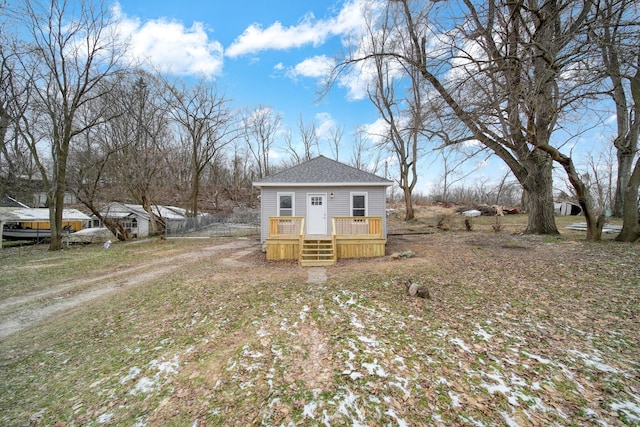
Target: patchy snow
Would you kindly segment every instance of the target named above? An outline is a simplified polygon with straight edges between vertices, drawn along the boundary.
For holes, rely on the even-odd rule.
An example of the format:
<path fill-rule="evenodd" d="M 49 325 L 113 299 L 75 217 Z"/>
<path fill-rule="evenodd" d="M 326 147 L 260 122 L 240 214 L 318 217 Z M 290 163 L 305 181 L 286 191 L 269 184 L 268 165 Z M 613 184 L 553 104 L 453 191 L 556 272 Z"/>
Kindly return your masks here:
<path fill-rule="evenodd" d="M 384 414 L 388 415 L 394 419 L 397 423 L 398 427 L 407 427 L 410 425 L 409 424 L 398 416 L 392 408 L 388 408 Z"/>
<path fill-rule="evenodd" d="M 342 295 L 334 295 L 333 300 L 337 303 L 340 308 L 344 309 L 350 306 L 355 306 L 357 303 L 357 294 L 351 291 L 341 290 L 340 293 Z M 349 297 L 347 301 L 342 302 L 341 296 Z"/>
<path fill-rule="evenodd" d="M 364 374 L 361 373 L 356 371 L 345 371 L 346 375 L 352 380 L 356 380 L 364 377 Z"/>
<path fill-rule="evenodd" d="M 493 336 L 493 335 L 484 330 L 483 327 L 478 324 L 475 324 L 475 326 L 474 335 L 479 336 L 482 340 L 487 341 L 489 341 Z"/>
<path fill-rule="evenodd" d="M 611 405 L 611 409 L 615 411 L 622 412 L 626 417 L 631 422 L 640 424 L 640 396 L 638 396 L 631 394 L 635 401 L 625 401 L 614 399 Z"/>
<path fill-rule="evenodd" d="M 143 394 L 147 394 L 153 392 L 156 386 L 156 382 L 152 379 L 147 377 L 141 377 L 132 389 L 130 390 L 130 394 L 136 395 Z"/>
<path fill-rule="evenodd" d="M 542 364 L 550 364 L 553 362 L 549 359 L 547 359 L 541 356 L 527 352 L 528 351 L 521 350 L 520 353 L 528 357 L 537 361 Z"/>
<path fill-rule="evenodd" d="M 353 423 L 350 425 L 354 427 L 359 426 L 366 427 L 365 421 L 365 417 L 361 409 L 357 403 L 359 397 L 349 389 L 344 389 L 335 397 L 338 399 L 338 412 L 348 418 Z"/>
<path fill-rule="evenodd" d="M 179 363 L 179 359 L 177 355 L 172 358 L 172 360 L 164 361 L 151 360 L 150 365 L 151 367 L 157 369 L 159 374 L 164 374 L 165 376 L 170 375 L 174 375 L 178 373 Z"/>
<path fill-rule="evenodd" d="M 583 353 L 577 350 L 569 350 L 569 353 L 573 354 L 577 356 L 582 359 L 585 364 L 603 372 L 614 373 L 620 373 L 620 370 L 613 367 L 603 362 L 601 358 L 597 355 L 593 354 L 591 355 Z"/>
<path fill-rule="evenodd" d="M 389 381 L 388 385 L 396 387 L 401 390 L 404 396 L 406 397 L 410 397 L 411 395 L 409 388 L 411 384 L 409 379 L 405 378 L 395 375 L 392 376 L 395 378 L 395 381 Z"/>
<path fill-rule="evenodd" d="M 384 368 L 379 364 L 377 359 L 373 359 L 375 360 L 371 363 L 363 363 L 362 365 L 367 371 L 369 375 L 375 375 L 384 378 L 388 376 L 388 375 Z"/>
<path fill-rule="evenodd" d="M 313 401 L 303 406 L 303 417 L 308 418 L 315 419 L 315 413 L 317 406 L 317 402 Z"/>
<path fill-rule="evenodd" d="M 494 381 L 494 384 L 489 384 L 484 382 L 479 385 L 484 388 L 491 394 L 497 393 L 497 392 L 501 393 L 506 396 L 507 396 L 511 393 L 511 389 L 506 385 L 499 373 L 495 372 L 497 373 L 491 374 L 485 374 L 485 376 Z"/>
<path fill-rule="evenodd" d="M 310 307 L 308 305 L 304 305 L 299 315 L 300 320 L 304 323 L 307 317 L 307 313 L 310 311 Z"/>
<path fill-rule="evenodd" d="M 505 425 L 509 427 L 520 427 L 519 425 L 510 415 L 503 411 L 498 412 L 500 413 L 500 414 L 503 418 L 505 422 Z"/>
<path fill-rule="evenodd" d="M 139 376 L 142 371 L 139 367 L 131 367 L 128 372 L 126 376 L 125 376 L 120 379 L 120 384 L 123 384 L 134 379 Z"/>
<path fill-rule="evenodd" d="M 451 407 L 454 409 L 459 408 L 463 405 L 461 405 L 459 396 L 454 393 L 455 392 L 449 391 L 448 390 L 448 394 L 451 400 Z"/>
<path fill-rule="evenodd" d="M 593 392 L 592 384 L 576 366 L 582 364 L 609 374 L 635 375 L 635 369 L 625 372 L 608 364 L 597 349 L 587 347 L 569 351 L 539 346 L 537 331 L 549 330 L 548 326 L 534 322 L 515 323 L 517 316 L 509 312 L 486 319 L 477 316 L 461 328 L 464 317 L 456 317 L 454 328 L 445 322 L 433 324 L 427 319 L 391 311 L 368 300 L 365 294 L 347 291 L 327 295 L 323 305 L 317 301 L 307 303 L 300 297 L 295 297 L 294 312 L 276 310 L 265 314 L 261 320 L 253 322 L 255 333 L 229 360 L 214 389 L 252 398 L 268 389 L 267 411 L 261 411 L 262 426 L 287 425 L 388 425 L 407 426 L 417 424 L 411 408 L 430 398 L 429 414 L 422 420 L 430 425 L 456 425 L 486 426 L 497 424 L 509 426 L 555 422 L 561 425 L 576 415 L 565 406 L 557 405 L 564 390 L 557 390 L 559 384 L 566 384 L 567 393 Z M 133 367 L 119 381 L 133 385 L 131 394 L 156 392 L 165 385 L 162 378 L 179 373 L 180 365 L 178 356 L 151 361 L 147 370 Z M 592 408 L 584 407 L 579 422 L 604 423 L 608 415 L 632 424 L 640 422 L 640 397 L 628 394 L 604 400 Z M 308 333 L 323 322 L 334 327 L 340 334 Z M 336 368 L 341 375 L 326 387 L 326 372 Z M 298 392 L 301 397 L 294 411 L 285 397 Z M 280 340 L 284 336 L 296 338 L 289 345 Z M 418 337 L 405 332 L 424 331 Z M 303 364 L 289 362 L 292 355 Z M 550 331 L 539 336 L 546 337 L 558 331 Z M 506 324 L 520 327 L 504 330 Z M 304 383 L 312 384 L 311 389 L 304 390 Z M 610 412 L 603 416 L 602 406 Z"/>
<path fill-rule="evenodd" d="M 461 339 L 457 338 L 451 338 L 449 341 L 454 344 L 457 345 L 463 350 L 470 353 L 472 352 L 471 348 Z"/>
<path fill-rule="evenodd" d="M 359 336 L 358 339 L 366 344 L 371 347 L 375 347 L 379 346 L 379 342 L 374 338 L 371 338 L 363 336 Z"/>
<path fill-rule="evenodd" d="M 356 328 L 361 329 L 365 329 L 365 326 L 358 320 L 358 316 L 356 314 L 352 314 L 351 317 L 351 325 Z"/>
<path fill-rule="evenodd" d="M 95 420 L 100 424 L 107 424 L 111 421 L 114 416 L 114 414 L 112 413 L 106 413 L 101 415 Z"/>

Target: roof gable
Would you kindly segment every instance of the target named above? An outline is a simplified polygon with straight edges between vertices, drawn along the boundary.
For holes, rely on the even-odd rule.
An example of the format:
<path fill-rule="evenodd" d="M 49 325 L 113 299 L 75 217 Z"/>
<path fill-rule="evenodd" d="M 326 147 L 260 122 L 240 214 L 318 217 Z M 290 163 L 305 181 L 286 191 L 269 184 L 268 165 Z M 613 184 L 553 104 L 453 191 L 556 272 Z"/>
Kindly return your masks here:
<path fill-rule="evenodd" d="M 306 162 L 302 163 L 280 172 L 255 181 L 253 185 L 257 187 L 269 186 L 298 185 L 324 185 L 328 184 L 335 185 L 357 185 L 380 186 L 390 186 L 392 182 L 384 178 L 325 157 L 321 155 Z"/>

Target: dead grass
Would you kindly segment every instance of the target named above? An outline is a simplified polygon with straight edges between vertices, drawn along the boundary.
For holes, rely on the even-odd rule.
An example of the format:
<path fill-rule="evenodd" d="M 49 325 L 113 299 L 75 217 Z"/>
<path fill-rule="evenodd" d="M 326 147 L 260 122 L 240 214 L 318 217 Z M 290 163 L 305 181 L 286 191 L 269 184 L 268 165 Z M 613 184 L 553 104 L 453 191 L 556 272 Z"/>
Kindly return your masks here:
<path fill-rule="evenodd" d="M 640 421 L 640 245 L 602 242 L 591 245 L 566 232 L 556 239 L 521 235 L 523 216 L 505 217 L 505 228 L 499 234 L 491 231 L 491 218 L 478 218 L 471 233 L 455 217 L 449 232 L 436 229 L 436 218 L 430 213 L 409 224 L 398 224 L 413 235 L 391 236 L 387 252 L 413 250 L 417 256 L 401 260 L 386 258 L 342 261 L 327 270 L 327 283 L 307 284 L 308 270 L 291 263 L 267 262 L 258 250 L 238 259 L 244 263 L 224 264 L 219 254 L 185 266 L 149 282 L 127 287 L 0 342 L 0 424 L 7 425 L 304 425 L 639 425 Z M 394 282 L 399 279 L 415 281 L 430 287 L 431 301 L 407 296 Z M 2 270 L 6 278 L 29 263 L 6 256 Z M 198 251 L 208 244 L 200 242 L 174 246 L 167 262 L 186 251 Z M 163 242 L 139 248 L 161 259 Z M 37 258 L 37 263 L 60 263 L 53 255 Z"/>

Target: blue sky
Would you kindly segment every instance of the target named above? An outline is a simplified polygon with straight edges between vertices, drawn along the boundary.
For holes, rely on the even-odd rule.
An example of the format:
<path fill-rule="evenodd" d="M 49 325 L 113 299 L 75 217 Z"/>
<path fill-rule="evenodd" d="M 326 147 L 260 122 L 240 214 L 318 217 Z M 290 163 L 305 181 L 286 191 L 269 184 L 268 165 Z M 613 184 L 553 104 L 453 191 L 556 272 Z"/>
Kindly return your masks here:
<path fill-rule="evenodd" d="M 318 95 L 323 79 L 333 63 L 333 59 L 344 54 L 343 39 L 360 27 L 363 17 L 359 0 L 267 1 L 254 0 L 205 2 L 197 1 L 122 0 L 117 4 L 123 28 L 131 35 L 131 55 L 145 58 L 149 63 L 175 77 L 191 78 L 202 72 L 215 80 L 219 88 L 239 107 L 269 106 L 283 116 L 283 124 L 297 134 L 297 123 L 300 117 L 307 123 L 314 122 L 320 135 L 330 126 L 344 127 L 343 143 L 349 145 L 356 127 L 375 123 L 377 116 L 375 110 L 365 95 L 364 87 L 356 82 L 342 82 L 320 99 Z M 346 149 L 341 151 L 341 161 L 348 161 Z M 327 147 L 321 154 L 332 157 Z"/>
<path fill-rule="evenodd" d="M 348 162 L 351 156 L 355 130 L 361 126 L 374 132 L 380 125 L 375 109 L 366 96 L 366 75 L 352 75 L 339 81 L 326 96 L 319 100 L 318 92 L 335 59 L 344 56 L 347 37 L 362 31 L 364 16 L 363 9 L 372 0 L 318 0 L 310 1 L 288 0 L 197 1 L 193 0 L 121 0 L 113 5 L 121 21 L 121 30 L 131 38 L 130 55 L 146 61 L 173 78 L 191 79 L 202 73 L 216 81 L 218 87 L 238 108 L 264 106 L 272 107 L 283 119 L 283 127 L 292 130 L 295 139 L 298 134 L 297 122 L 301 117 L 306 125 L 314 121 L 321 143 L 320 154 L 333 157 L 327 144 L 322 144 L 328 128 L 338 126 L 344 128 L 339 161 Z M 473 170 L 464 185 L 472 186 L 481 181 L 500 179 L 508 169 L 501 161 L 481 155 L 466 164 L 464 175 Z M 419 164 L 420 176 L 416 192 L 426 194 L 439 185 L 443 168 L 435 154 L 424 158 Z M 286 156 L 284 147 L 273 151 L 273 163 Z M 390 178 L 394 179 L 396 166 L 390 157 Z"/>

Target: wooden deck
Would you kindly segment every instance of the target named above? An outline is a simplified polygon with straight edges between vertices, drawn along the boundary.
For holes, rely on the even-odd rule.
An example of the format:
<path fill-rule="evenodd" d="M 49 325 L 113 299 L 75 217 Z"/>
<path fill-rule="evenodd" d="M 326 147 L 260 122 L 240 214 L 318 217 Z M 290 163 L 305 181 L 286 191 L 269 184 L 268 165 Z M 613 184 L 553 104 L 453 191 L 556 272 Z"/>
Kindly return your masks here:
<path fill-rule="evenodd" d="M 332 222 L 332 235 L 304 235 L 304 217 L 270 217 L 269 235 L 265 242 L 267 259 L 276 260 L 297 259 L 300 265 L 311 266 L 334 265 L 338 259 L 347 258 L 375 257 L 384 256 L 386 241 L 383 235 L 382 222 L 382 217 L 333 217 Z"/>

